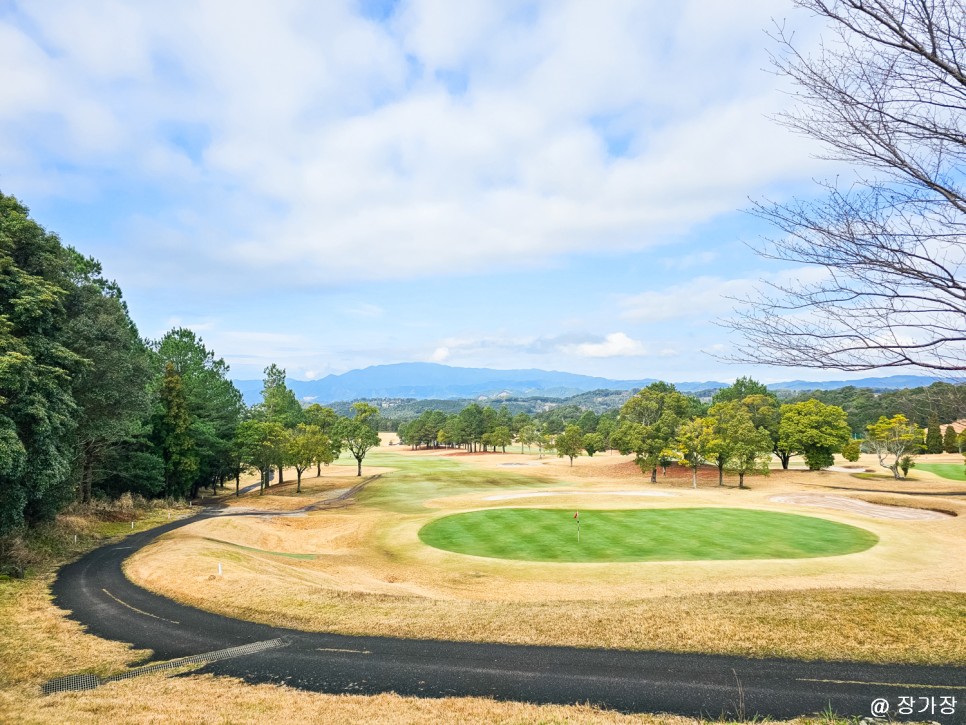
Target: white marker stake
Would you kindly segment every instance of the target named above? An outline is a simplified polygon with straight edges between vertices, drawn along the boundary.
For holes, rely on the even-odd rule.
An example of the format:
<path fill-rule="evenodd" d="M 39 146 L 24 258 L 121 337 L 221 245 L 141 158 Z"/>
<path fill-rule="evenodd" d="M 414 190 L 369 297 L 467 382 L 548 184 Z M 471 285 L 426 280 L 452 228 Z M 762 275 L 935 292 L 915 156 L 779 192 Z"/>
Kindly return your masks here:
<path fill-rule="evenodd" d="M 134 527 L 134 521 L 132 521 L 131 524 L 131 528 L 133 531 Z"/>
<path fill-rule="evenodd" d="M 74 544 L 76 545 L 78 542 L 78 536 L 75 532 L 74 537 Z"/>
<path fill-rule="evenodd" d="M 223 571 L 222 569 L 222 565 L 219 561 L 218 566 L 218 575 L 221 576 L 222 576 Z"/>

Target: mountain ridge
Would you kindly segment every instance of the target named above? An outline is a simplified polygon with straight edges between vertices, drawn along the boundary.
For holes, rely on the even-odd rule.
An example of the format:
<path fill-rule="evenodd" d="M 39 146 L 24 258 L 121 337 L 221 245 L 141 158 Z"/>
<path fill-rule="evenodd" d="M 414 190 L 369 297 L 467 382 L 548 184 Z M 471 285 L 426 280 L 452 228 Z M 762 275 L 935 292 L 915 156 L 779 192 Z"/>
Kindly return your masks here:
<path fill-rule="evenodd" d="M 538 369 L 517 369 L 463 368 L 434 363 L 393 363 L 366 367 L 309 381 L 289 379 L 287 384 L 303 402 L 333 403 L 362 399 L 387 398 L 433 399 L 481 398 L 498 400 L 501 395 L 517 397 L 535 396 L 564 398 L 593 390 L 634 390 L 658 381 L 654 378 L 624 380 Z M 844 381 L 805 381 L 797 380 L 768 384 L 769 389 L 797 391 L 834 389 L 849 386 L 888 390 L 925 386 L 940 380 L 934 377 L 911 375 L 886 376 Z M 262 380 L 234 380 L 247 404 L 259 402 Z M 732 383 L 714 381 L 673 383 L 682 392 L 704 392 L 726 387 Z"/>

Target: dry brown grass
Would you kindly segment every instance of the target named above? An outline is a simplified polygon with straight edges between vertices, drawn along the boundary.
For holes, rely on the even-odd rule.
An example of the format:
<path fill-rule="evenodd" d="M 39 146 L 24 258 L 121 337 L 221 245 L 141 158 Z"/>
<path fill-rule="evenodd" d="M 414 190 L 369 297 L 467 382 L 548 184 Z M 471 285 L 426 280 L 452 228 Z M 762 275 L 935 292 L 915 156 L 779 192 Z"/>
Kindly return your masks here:
<path fill-rule="evenodd" d="M 962 556 L 966 516 L 926 522 L 873 519 L 861 514 L 771 502 L 771 495 L 835 486 L 851 479 L 847 472 L 784 471 L 751 480 L 752 491 L 705 484 L 695 492 L 674 474 L 652 486 L 627 457 L 605 455 L 581 460 L 581 474 L 572 476 L 566 461 L 515 454 L 459 455 L 477 468 L 502 470 L 547 483 L 547 487 L 468 489 L 424 488 L 431 498 L 404 513 L 364 502 L 347 509 L 291 518 L 211 520 L 174 532 L 130 559 L 125 569 L 133 581 L 195 606 L 277 625 L 340 633 L 618 648 L 716 652 L 742 655 L 903 662 L 966 663 L 966 557 Z M 420 527 L 440 514 L 497 506 L 579 507 L 582 512 L 600 508 L 738 506 L 819 516 L 866 528 L 880 537 L 878 546 L 849 556 L 794 560 L 565 564 L 507 561 L 460 555 L 427 547 L 417 538 Z M 944 498 L 862 494 L 885 497 L 882 503 L 966 508 Z M 667 497 L 617 496 L 614 492 L 664 491 Z M 391 491 L 400 486 L 390 474 L 372 485 Z M 441 452 L 405 452 L 405 457 L 438 457 Z M 492 494 L 525 494 L 528 498 L 497 500 Z M 309 561 L 286 558 L 285 553 L 315 555 Z M 540 463 L 506 469 L 501 462 Z M 212 578 L 218 562 L 224 562 L 224 576 Z"/>
<path fill-rule="evenodd" d="M 17 693 L 0 693 L 0 712 L 17 723 L 70 723 L 98 725 L 102 723 L 223 723 L 256 724 L 267 722 L 288 722 L 404 725 L 486 723 L 512 723 L 521 725 L 543 723 L 580 723 L 664 725 L 695 725 L 703 721 L 672 715 L 622 714 L 585 705 L 561 706 L 496 701 L 484 698 L 459 698 L 425 699 L 386 694 L 373 696 L 316 694 L 273 685 L 247 685 L 238 680 L 205 675 L 173 680 L 152 676 L 114 683 L 93 691 L 53 695 L 42 700 L 24 697 Z M 816 717 L 788 721 L 788 725 L 848 723 L 845 719 L 832 720 Z"/>
<path fill-rule="evenodd" d="M 261 723 L 269 720 L 350 723 L 496 722 L 537 723 L 552 722 L 651 723 L 692 724 L 697 721 L 680 717 L 628 716 L 584 706 L 538 706 L 521 703 L 503 703 L 481 698 L 423 700 L 387 694 L 373 697 L 308 693 L 271 685 L 248 686 L 240 680 L 198 675 L 173 679 L 153 675 L 106 685 L 93 691 L 42 696 L 39 688 L 48 679 L 72 673 L 92 672 L 102 676 L 114 675 L 151 654 L 90 635 L 52 604 L 48 588 L 54 574 L 49 570 L 22 580 L 0 579 L 0 722 L 35 723 Z M 102 520 L 77 512 L 59 522 L 63 536 L 78 531 L 89 535 L 88 547 L 102 538 L 105 532 L 127 532 L 127 528 L 105 527 Z M 136 522 L 137 530 L 168 520 L 163 508 Z"/>
<path fill-rule="evenodd" d="M 587 706 L 542 706 L 477 698 L 420 699 L 389 694 L 374 696 L 316 694 L 272 685 L 248 685 L 239 680 L 202 674 L 170 679 L 155 675 L 113 683 L 91 691 L 41 697 L 39 686 L 50 678 L 70 673 L 91 672 L 104 676 L 119 672 L 149 654 L 91 636 L 51 604 L 48 586 L 53 574 L 48 570 L 23 580 L 0 579 L 0 721 L 24 723 L 258 723 L 276 721 L 404 724 L 429 722 L 448 723 L 486 722 L 503 723 L 628 723 L 695 725 L 700 721 L 683 717 L 655 715 L 624 715 Z M 397 622 L 419 607 L 426 612 L 426 601 L 415 597 L 409 603 L 393 597 L 335 596 L 339 607 L 373 606 L 374 617 Z M 81 549 L 92 545 L 106 534 L 127 534 L 127 525 L 103 525 L 79 512 L 63 522 L 63 534 L 82 533 Z M 699 612 L 707 610 L 707 603 L 694 599 L 687 610 L 677 609 L 678 614 L 692 617 L 693 626 L 700 626 Z M 136 522 L 136 530 L 167 520 L 168 510 L 157 510 Z M 802 718 L 789 722 L 799 725 L 838 722 L 820 718 Z M 734 626 L 737 632 L 738 618 L 750 616 L 738 601 L 734 603 Z M 670 611 L 647 604 L 655 623 Z M 775 617 L 789 616 L 764 600 L 757 603 L 772 610 Z M 567 626 L 574 630 L 587 622 L 571 621 Z M 557 614 L 548 607 L 544 623 Z M 477 605 L 464 602 L 472 610 Z"/>

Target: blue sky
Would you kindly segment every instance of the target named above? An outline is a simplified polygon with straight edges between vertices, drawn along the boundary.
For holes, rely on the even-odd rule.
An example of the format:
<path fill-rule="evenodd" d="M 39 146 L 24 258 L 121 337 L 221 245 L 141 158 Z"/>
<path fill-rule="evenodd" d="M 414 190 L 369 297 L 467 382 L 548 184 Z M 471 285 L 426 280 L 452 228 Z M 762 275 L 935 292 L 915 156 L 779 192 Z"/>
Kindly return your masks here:
<path fill-rule="evenodd" d="M 658 377 L 671 380 L 828 378 L 848 376 L 734 366 L 715 359 L 735 342 L 714 320 L 729 313 L 731 296 L 750 293 L 758 280 L 813 275 L 758 258 L 745 246 L 767 231 L 747 210 L 750 198 L 783 199 L 815 193 L 814 180 L 848 171 L 814 158 L 819 149 L 770 120 L 792 101 L 782 79 L 767 71 L 772 21 L 793 26 L 805 48 L 818 39 L 812 20 L 783 1 L 521 2 L 422 0 L 342 2 L 0 2 L 0 191 L 21 197 L 37 220 L 77 248 L 100 259 L 121 285 L 141 334 L 154 339 L 174 325 L 191 327 L 243 378 L 255 378 L 272 361 L 300 380 L 373 364 L 425 360 L 462 366 L 535 367 L 625 378 Z"/>

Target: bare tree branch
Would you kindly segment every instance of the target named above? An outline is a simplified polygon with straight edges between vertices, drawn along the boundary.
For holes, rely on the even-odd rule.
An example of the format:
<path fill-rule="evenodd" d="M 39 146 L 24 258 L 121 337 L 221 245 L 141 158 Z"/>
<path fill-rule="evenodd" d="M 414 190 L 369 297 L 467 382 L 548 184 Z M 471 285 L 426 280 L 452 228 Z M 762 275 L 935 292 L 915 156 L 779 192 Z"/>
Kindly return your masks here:
<path fill-rule="evenodd" d="M 784 26 L 772 34 L 781 51 L 772 57 L 776 70 L 796 83 L 798 108 L 777 119 L 792 129 L 824 143 L 830 159 L 843 160 L 869 170 L 871 177 L 845 189 L 828 181 L 821 201 L 754 202 L 753 214 L 769 222 L 780 234 L 763 242 L 756 251 L 766 258 L 805 265 L 816 273 L 794 284 L 767 283 L 744 300 L 726 325 L 741 332 L 746 340 L 732 360 L 750 363 L 858 371 L 894 367 L 914 367 L 937 371 L 966 371 L 966 77 L 966 6 L 962 0 L 795 0 L 798 6 L 827 20 L 832 33 L 814 55 L 801 54 Z"/>

